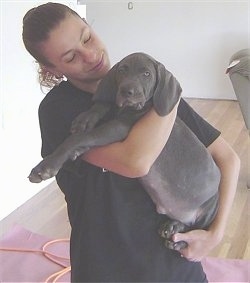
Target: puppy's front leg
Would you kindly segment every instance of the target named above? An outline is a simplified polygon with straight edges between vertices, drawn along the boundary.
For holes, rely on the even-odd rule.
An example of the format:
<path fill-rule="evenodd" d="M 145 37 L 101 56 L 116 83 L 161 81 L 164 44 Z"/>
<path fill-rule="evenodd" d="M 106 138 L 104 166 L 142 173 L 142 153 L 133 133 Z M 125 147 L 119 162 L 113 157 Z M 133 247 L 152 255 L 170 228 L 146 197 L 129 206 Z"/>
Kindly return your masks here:
<path fill-rule="evenodd" d="M 100 102 L 96 102 L 89 110 L 81 113 L 73 120 L 71 127 L 71 133 L 83 132 L 87 132 L 93 129 L 98 122 L 109 112 L 111 108 L 111 104 L 110 103 Z"/>
<path fill-rule="evenodd" d="M 56 175 L 58 172 L 61 166 L 62 161 L 61 163 L 57 158 L 54 158 L 53 154 L 51 154 L 43 159 L 41 162 L 32 169 L 28 177 L 31 183 L 39 183 L 44 180 L 46 180 Z"/>
<path fill-rule="evenodd" d="M 60 145 L 58 147 L 52 154 L 44 158 L 37 166 L 33 168 L 28 178 L 31 182 L 38 183 L 44 180 L 46 180 L 56 175 L 60 169 L 67 160 L 74 160 L 92 147 L 105 145 L 125 139 L 127 136 L 131 127 L 128 123 L 123 121 L 117 120 L 112 120 L 104 124 L 93 129 L 89 133 L 79 132 L 71 135 Z"/>

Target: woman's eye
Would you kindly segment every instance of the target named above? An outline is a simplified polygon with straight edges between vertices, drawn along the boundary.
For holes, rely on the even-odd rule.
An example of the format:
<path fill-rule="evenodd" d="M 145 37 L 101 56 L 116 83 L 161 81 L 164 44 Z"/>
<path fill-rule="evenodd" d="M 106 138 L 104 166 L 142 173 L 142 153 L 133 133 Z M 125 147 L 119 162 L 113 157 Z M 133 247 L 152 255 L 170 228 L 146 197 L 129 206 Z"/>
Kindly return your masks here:
<path fill-rule="evenodd" d="M 84 41 L 84 43 L 86 43 L 91 39 L 91 35 L 89 35 Z"/>
<path fill-rule="evenodd" d="M 66 61 L 66 63 L 68 63 L 72 62 L 75 58 L 75 53 L 73 56 Z"/>
<path fill-rule="evenodd" d="M 83 44 L 87 43 L 91 38 L 91 34 L 89 33 L 90 34 L 86 34 L 83 38 Z"/>

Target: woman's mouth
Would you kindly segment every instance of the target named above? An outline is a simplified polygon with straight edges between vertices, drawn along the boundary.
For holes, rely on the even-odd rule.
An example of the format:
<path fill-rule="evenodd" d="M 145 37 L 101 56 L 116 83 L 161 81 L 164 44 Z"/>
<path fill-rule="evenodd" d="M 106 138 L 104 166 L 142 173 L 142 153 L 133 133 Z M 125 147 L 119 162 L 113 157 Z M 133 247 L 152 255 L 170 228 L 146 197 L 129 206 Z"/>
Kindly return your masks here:
<path fill-rule="evenodd" d="M 89 70 L 90 72 L 95 71 L 97 71 L 101 69 L 103 65 L 104 61 L 104 55 L 102 54 L 100 61 L 91 69 Z"/>

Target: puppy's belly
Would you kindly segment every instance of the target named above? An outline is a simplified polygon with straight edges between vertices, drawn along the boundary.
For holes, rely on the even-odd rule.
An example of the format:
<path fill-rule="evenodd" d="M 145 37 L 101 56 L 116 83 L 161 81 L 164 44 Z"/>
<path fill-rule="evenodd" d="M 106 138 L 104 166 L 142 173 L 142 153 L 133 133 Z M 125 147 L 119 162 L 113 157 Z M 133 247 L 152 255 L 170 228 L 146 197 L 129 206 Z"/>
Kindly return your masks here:
<path fill-rule="evenodd" d="M 192 225 L 195 221 L 199 212 L 200 207 L 194 197 L 190 195 L 183 199 L 177 196 L 173 191 L 177 191 L 173 188 L 171 188 L 166 185 L 166 181 L 167 180 L 163 181 L 164 187 L 161 180 L 150 184 L 142 178 L 141 181 L 144 188 L 147 192 L 155 204 L 156 205 L 156 209 L 159 214 L 163 214 L 167 215 L 173 219 L 178 220 L 187 225 Z"/>
<path fill-rule="evenodd" d="M 159 170 L 157 163 L 151 167 L 149 174 L 139 179 L 143 185 L 143 186 L 155 204 L 158 213 L 167 215 L 173 219 L 178 220 L 187 225 L 193 225 L 201 214 L 213 215 L 214 206 L 204 206 L 205 203 L 210 200 L 213 202 L 213 196 L 218 193 L 219 177 L 218 172 L 216 169 L 213 174 L 201 174 L 201 178 L 194 174 L 193 177 L 187 177 L 179 171 L 176 175 L 172 170 L 168 170 L 166 165 L 166 170 Z"/>
<path fill-rule="evenodd" d="M 194 224 L 196 217 L 202 213 L 207 213 L 212 214 L 213 207 L 204 209 L 203 205 L 217 193 L 220 180 L 220 172 L 208 151 L 198 139 L 180 119 L 177 119 L 173 128 L 171 134 L 167 143 L 158 157 L 152 166 L 148 174 L 140 179 L 144 187 L 156 205 L 158 212 L 165 214 L 188 225 Z"/>
<path fill-rule="evenodd" d="M 170 205 L 168 208 L 159 203 L 156 203 L 156 209 L 159 214 L 163 214 L 168 216 L 173 219 L 178 220 L 183 223 L 189 226 L 193 225 L 197 219 L 198 211 L 196 210 L 190 211 L 192 210 L 183 211 L 183 207 L 180 206 L 176 200 L 172 200 L 175 204 L 174 210 Z"/>

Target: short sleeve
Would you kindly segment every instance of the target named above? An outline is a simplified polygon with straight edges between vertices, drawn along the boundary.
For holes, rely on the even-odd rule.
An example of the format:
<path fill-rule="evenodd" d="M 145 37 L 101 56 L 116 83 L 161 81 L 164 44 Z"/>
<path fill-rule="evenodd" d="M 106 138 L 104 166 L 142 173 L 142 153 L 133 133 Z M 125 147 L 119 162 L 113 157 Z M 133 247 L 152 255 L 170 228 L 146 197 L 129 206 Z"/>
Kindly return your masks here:
<path fill-rule="evenodd" d="M 180 119 L 185 123 L 198 138 L 203 144 L 207 147 L 217 139 L 221 133 L 215 128 L 205 120 L 196 112 L 194 110 L 186 101 L 182 98 L 179 105 L 177 114 Z"/>
<path fill-rule="evenodd" d="M 40 129 L 41 133 L 42 145 L 41 153 L 43 157 L 53 152 L 70 134 L 71 124 L 75 117 L 82 112 L 87 110 L 92 103 L 92 95 L 83 92 L 75 88 L 67 82 L 63 82 L 58 86 L 54 87 L 46 96 L 41 103 L 38 110 Z"/>

